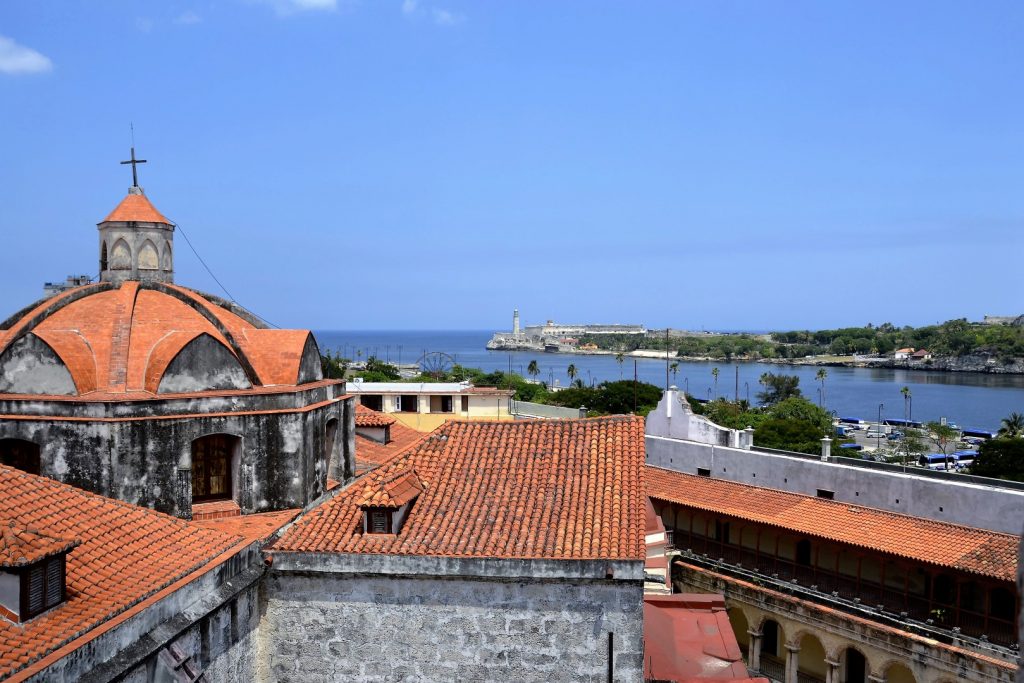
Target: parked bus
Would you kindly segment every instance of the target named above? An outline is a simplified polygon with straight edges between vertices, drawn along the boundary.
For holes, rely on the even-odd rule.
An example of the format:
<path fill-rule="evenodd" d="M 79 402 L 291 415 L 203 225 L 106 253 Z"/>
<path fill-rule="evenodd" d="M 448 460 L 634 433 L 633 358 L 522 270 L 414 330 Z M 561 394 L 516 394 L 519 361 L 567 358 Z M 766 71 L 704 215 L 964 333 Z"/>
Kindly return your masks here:
<path fill-rule="evenodd" d="M 930 453 L 932 454 L 921 455 L 918 462 L 919 466 L 932 470 L 948 470 L 952 471 L 957 469 L 958 461 L 958 456 L 953 453 L 946 455 L 939 453 Z"/>

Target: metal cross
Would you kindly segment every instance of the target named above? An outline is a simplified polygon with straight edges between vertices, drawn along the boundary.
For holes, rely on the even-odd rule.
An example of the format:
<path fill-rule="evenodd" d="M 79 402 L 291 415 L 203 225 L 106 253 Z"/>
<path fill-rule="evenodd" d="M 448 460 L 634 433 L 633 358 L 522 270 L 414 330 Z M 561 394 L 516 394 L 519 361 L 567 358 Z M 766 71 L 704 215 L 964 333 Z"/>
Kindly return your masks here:
<path fill-rule="evenodd" d="M 138 160 L 135 158 L 134 145 L 131 148 L 131 160 L 121 161 L 120 164 L 132 164 L 133 182 L 133 187 L 138 187 L 136 164 L 147 163 L 147 160 Z"/>

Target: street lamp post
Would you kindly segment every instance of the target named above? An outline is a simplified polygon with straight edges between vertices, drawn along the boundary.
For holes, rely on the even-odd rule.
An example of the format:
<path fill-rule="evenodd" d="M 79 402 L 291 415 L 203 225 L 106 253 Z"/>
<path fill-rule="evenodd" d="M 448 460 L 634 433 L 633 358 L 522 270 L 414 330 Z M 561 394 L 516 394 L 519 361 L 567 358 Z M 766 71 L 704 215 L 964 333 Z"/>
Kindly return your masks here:
<path fill-rule="evenodd" d="M 880 450 L 880 446 L 882 431 L 882 411 L 884 407 L 884 403 L 880 403 L 878 411 L 878 430 L 876 440 L 877 442 L 876 446 L 876 450 Z"/>

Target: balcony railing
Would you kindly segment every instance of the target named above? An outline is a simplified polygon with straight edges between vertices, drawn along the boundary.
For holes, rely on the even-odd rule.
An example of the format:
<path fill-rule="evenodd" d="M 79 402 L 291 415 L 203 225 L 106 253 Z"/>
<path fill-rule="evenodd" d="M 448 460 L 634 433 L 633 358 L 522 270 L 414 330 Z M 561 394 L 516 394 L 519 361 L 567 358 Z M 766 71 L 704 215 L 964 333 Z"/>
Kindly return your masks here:
<path fill-rule="evenodd" d="M 961 609 L 956 622 L 951 621 L 956 608 L 930 609 L 927 599 L 907 595 L 841 576 L 822 572 L 774 558 L 753 558 L 743 551 L 713 542 L 710 555 L 691 549 L 682 551 L 681 558 L 689 563 L 824 605 L 952 644 L 956 641 L 967 642 L 978 650 L 992 650 L 1004 655 L 1017 653 L 1015 623 Z"/>

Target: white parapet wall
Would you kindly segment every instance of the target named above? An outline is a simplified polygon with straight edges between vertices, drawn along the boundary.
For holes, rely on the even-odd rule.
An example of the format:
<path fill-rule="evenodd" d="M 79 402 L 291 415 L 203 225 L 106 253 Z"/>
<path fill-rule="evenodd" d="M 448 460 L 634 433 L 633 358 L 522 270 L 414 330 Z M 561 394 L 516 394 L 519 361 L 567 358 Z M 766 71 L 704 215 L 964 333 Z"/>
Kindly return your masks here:
<path fill-rule="evenodd" d="M 750 485 L 782 490 L 814 496 L 822 492 L 836 500 L 905 514 L 1019 535 L 1024 517 L 1024 490 L 984 484 L 955 474 L 939 478 L 919 474 L 913 466 L 904 471 L 853 466 L 831 460 L 824 462 L 813 457 L 770 453 L 735 446 L 728 442 L 746 439 L 746 433 L 720 427 L 700 416 L 694 415 L 679 392 L 669 390 L 646 421 L 646 456 L 648 464 L 689 474 L 706 473 L 713 477 Z"/>

